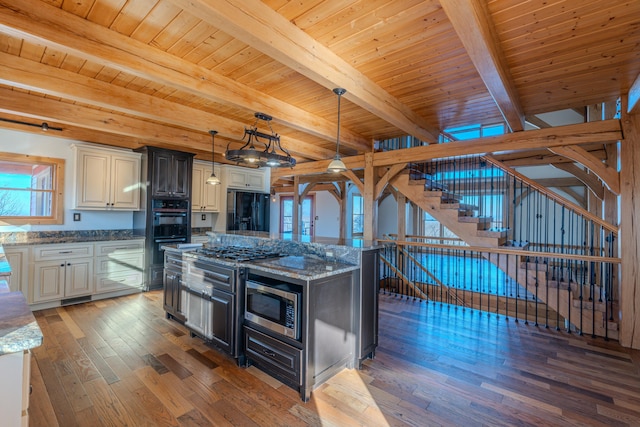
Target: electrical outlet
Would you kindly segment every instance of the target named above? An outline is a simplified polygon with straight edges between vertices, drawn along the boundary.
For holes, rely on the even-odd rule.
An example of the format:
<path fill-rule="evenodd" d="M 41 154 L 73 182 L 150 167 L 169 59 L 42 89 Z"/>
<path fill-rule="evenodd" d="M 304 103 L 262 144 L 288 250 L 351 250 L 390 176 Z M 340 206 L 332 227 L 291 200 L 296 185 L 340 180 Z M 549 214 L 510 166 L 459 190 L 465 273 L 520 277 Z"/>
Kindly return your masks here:
<path fill-rule="evenodd" d="M 73 221 L 81 221 L 81 214 L 79 213 L 74 213 L 73 216 Z"/>
<path fill-rule="evenodd" d="M 201 216 L 201 220 L 204 221 L 206 221 L 206 214 L 202 214 Z"/>

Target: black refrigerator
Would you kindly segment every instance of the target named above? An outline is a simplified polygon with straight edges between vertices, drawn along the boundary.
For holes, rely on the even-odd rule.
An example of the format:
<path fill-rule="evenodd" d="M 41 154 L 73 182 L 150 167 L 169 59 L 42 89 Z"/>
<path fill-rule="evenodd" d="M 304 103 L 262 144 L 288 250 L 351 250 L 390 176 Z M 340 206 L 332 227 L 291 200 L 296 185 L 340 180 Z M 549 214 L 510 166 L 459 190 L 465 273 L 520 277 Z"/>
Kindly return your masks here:
<path fill-rule="evenodd" d="M 227 191 L 227 231 L 245 230 L 250 231 L 261 231 L 268 232 L 270 220 L 270 195 L 265 193 L 229 190 Z"/>

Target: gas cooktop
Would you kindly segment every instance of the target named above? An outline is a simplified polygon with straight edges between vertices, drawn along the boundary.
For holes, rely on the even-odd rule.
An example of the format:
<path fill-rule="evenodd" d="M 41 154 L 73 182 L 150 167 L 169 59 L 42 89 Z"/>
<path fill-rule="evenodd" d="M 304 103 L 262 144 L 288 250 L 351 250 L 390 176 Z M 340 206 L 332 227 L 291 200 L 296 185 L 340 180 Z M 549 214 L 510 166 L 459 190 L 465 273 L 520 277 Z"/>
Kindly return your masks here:
<path fill-rule="evenodd" d="M 219 247 L 210 247 L 197 249 L 196 252 L 200 257 L 214 259 L 218 259 L 238 261 L 245 261 L 281 257 L 287 255 L 276 251 L 265 249 L 249 247 L 225 246 Z"/>

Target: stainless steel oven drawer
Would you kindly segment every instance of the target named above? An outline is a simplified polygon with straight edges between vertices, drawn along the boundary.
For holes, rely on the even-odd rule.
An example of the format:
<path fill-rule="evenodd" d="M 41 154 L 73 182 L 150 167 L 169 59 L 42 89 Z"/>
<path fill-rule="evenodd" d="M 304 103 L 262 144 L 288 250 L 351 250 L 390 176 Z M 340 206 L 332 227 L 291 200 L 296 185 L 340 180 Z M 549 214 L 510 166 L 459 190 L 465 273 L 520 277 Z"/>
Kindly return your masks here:
<path fill-rule="evenodd" d="M 302 350 L 289 345 L 249 327 L 244 326 L 245 353 L 246 357 L 257 367 L 275 377 L 284 383 L 296 388 L 300 387 L 302 383 L 301 361 L 302 357 Z"/>

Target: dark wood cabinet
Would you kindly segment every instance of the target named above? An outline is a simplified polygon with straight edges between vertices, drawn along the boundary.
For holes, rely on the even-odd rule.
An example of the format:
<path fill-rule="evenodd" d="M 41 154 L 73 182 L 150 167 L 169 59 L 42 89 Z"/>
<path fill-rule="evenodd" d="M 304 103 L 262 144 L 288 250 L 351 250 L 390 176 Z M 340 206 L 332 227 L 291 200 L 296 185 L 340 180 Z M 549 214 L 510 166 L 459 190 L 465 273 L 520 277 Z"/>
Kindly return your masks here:
<path fill-rule="evenodd" d="M 181 296 L 181 285 L 183 277 L 183 263 L 180 254 L 165 253 L 165 259 L 163 277 L 163 304 L 167 318 L 173 318 L 184 323 L 185 317 L 182 311 Z"/>
<path fill-rule="evenodd" d="M 167 197 L 174 198 L 190 198 L 191 194 L 191 176 L 193 157 L 191 154 L 166 150 L 150 150 L 151 157 L 150 161 L 152 166 L 151 183 L 151 196 L 155 198 L 162 198 Z"/>
<path fill-rule="evenodd" d="M 287 344 L 277 339 L 260 332 L 250 327 L 245 326 L 244 343 L 246 355 L 252 364 L 293 388 L 299 389 L 302 384 L 302 372 L 301 365 L 303 350 Z"/>
<path fill-rule="evenodd" d="M 235 317 L 234 303 L 236 296 L 230 293 L 224 292 L 214 289 L 211 296 L 212 312 L 211 341 L 215 346 L 229 354 L 233 354 L 234 343 Z"/>

